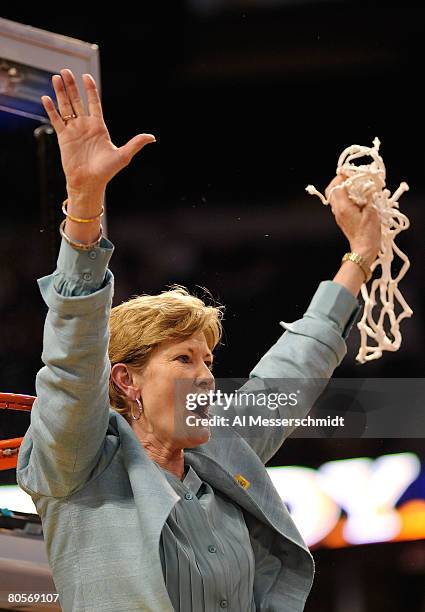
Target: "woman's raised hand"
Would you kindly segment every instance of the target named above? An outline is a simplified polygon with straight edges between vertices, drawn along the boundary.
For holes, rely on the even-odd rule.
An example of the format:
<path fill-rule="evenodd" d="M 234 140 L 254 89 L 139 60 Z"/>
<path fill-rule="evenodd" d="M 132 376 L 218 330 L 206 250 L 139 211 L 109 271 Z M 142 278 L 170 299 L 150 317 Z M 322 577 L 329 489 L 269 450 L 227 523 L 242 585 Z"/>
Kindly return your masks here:
<path fill-rule="evenodd" d="M 342 183 L 347 177 L 338 174 L 329 184 L 325 191 L 326 198 L 330 199 L 330 203 L 336 222 L 345 235 L 349 242 L 351 250 L 363 256 L 369 266 L 375 261 L 380 247 L 381 239 L 381 221 L 377 210 L 369 205 L 361 208 L 349 199 L 346 188 L 337 189 L 330 194 L 332 188 Z"/>
<path fill-rule="evenodd" d="M 58 106 L 57 110 L 50 96 L 41 96 L 42 103 L 57 134 L 63 168 L 65 175 L 69 197 L 103 193 L 107 184 L 118 172 L 129 164 L 134 155 L 147 144 L 155 141 L 154 135 L 148 134 L 138 134 L 123 146 L 117 147 L 112 143 L 108 130 L 104 122 L 101 104 L 95 80 L 90 74 L 83 74 L 82 78 L 87 93 L 88 105 L 88 113 L 86 110 L 73 74 L 70 69 L 61 69 L 61 75 L 55 74 L 52 78 Z"/>

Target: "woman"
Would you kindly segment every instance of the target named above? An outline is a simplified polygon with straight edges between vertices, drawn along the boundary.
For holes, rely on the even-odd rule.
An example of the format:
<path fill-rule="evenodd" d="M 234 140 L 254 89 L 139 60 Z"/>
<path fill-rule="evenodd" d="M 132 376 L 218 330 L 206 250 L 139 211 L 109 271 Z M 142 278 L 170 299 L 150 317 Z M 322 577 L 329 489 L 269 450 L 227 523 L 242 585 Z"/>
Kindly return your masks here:
<path fill-rule="evenodd" d="M 202 424 L 182 427 L 190 410 L 174 396 L 175 386 L 184 385 L 181 397 L 213 390 L 212 353 L 221 336 L 221 307 L 208 306 L 178 286 L 157 296 L 140 296 L 111 309 L 114 277 L 107 266 L 115 246 L 101 235 L 100 216 L 106 185 L 154 136 L 141 133 L 117 149 L 109 139 L 95 82 L 91 75 L 82 75 L 89 102 L 86 112 L 72 72 L 66 68 L 52 78 L 59 110 L 47 95 L 41 99 L 58 137 L 68 196 L 62 243 L 55 272 L 38 280 L 43 298 L 49 308 L 45 325 L 42 367 L 36 378 L 37 399 L 33 406 L 30 425 L 20 450 L 17 472 L 18 484 L 32 496 L 42 522 L 49 561 L 63 611 L 208 611 L 216 609 L 302 611 L 315 573 L 313 559 L 264 468 L 292 429 L 274 426 L 244 439 L 234 427 L 224 436 L 217 428 Z M 356 208 L 341 188 L 333 192 L 332 205 L 335 218 L 355 252 L 364 257 L 360 265 L 350 260 L 342 264 L 334 279 L 321 282 L 303 318 L 291 324 L 281 323 L 286 330 L 251 372 L 244 390 L 261 391 L 267 378 L 298 378 L 301 392 L 311 379 L 324 379 L 324 386 L 346 353 L 345 340 L 361 308 L 356 297 L 365 278 L 364 271 L 376 258 L 380 241 L 380 223 L 374 210 Z M 322 390 L 291 408 L 291 416 L 305 416 Z M 253 411 L 233 404 L 225 416 Z M 329 185 L 328 190 L 342 182 L 337 176 Z M 210 413 L 220 411 L 212 403 Z"/>

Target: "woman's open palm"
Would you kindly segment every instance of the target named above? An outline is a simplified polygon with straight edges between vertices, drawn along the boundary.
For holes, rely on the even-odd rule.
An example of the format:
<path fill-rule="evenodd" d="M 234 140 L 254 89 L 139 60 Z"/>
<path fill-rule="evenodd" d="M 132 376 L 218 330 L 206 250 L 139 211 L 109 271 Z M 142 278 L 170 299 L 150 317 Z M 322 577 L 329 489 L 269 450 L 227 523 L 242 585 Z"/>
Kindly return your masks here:
<path fill-rule="evenodd" d="M 52 78 L 58 105 L 58 111 L 50 97 L 42 96 L 42 103 L 57 134 L 63 169 L 66 177 L 68 193 L 83 190 L 98 190 L 105 187 L 110 180 L 122 169 L 129 164 L 134 155 L 150 142 L 156 142 L 152 134 L 139 134 L 121 147 L 116 147 L 112 142 L 103 118 L 102 107 L 94 78 L 89 74 L 81 75 L 86 89 L 88 102 L 88 113 L 87 113 L 73 74 L 69 69 L 61 69 L 62 78 L 56 74 Z"/>

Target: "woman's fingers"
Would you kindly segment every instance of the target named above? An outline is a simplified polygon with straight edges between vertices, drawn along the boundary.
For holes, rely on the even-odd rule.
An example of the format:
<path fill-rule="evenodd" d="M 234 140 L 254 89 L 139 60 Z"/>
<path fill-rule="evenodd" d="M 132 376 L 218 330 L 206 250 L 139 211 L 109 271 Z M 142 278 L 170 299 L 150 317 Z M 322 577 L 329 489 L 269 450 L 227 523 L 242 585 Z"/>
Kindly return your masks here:
<path fill-rule="evenodd" d="M 52 78 L 52 81 L 56 96 L 58 107 L 59 112 L 62 118 L 63 117 L 74 114 L 74 111 L 65 88 L 61 75 L 54 74 Z"/>
<path fill-rule="evenodd" d="M 59 133 L 65 128 L 66 124 L 62 118 L 68 115 L 86 116 L 87 114 L 81 95 L 74 76 L 70 69 L 66 68 L 60 70 L 61 76 L 57 74 L 53 75 L 52 80 L 57 102 L 57 110 L 54 103 L 49 96 L 42 96 L 41 98 L 43 105 L 56 132 Z M 87 94 L 89 115 L 97 117 L 103 120 L 103 112 L 95 80 L 90 74 L 83 74 L 82 79 Z"/>
<path fill-rule="evenodd" d="M 151 134 L 139 134 L 131 139 L 130 141 L 118 149 L 123 160 L 126 166 L 131 160 L 134 156 L 137 153 L 147 144 L 151 143 L 156 142 L 155 137 Z"/>
<path fill-rule="evenodd" d="M 81 116 L 86 115 L 86 113 L 83 102 L 80 96 L 80 93 L 73 74 L 70 69 L 63 69 L 60 71 L 65 84 L 67 94 L 70 102 L 77 116 Z"/>
<path fill-rule="evenodd" d="M 335 193 L 335 189 L 334 189 L 337 185 L 342 183 L 345 181 L 346 177 L 342 175 L 338 175 L 334 177 L 325 190 L 325 194 L 326 198 L 330 201 L 329 198 L 332 197 L 332 194 Z"/>
<path fill-rule="evenodd" d="M 103 119 L 103 115 L 102 108 L 95 80 L 91 75 L 86 73 L 82 75 L 83 81 L 86 89 L 88 100 L 89 114 L 97 117 Z"/>
<path fill-rule="evenodd" d="M 325 190 L 325 194 L 326 198 L 329 202 L 332 211 L 334 215 L 339 214 L 341 210 L 346 202 L 348 197 L 345 188 L 341 187 L 337 187 L 345 181 L 347 177 L 345 175 L 339 174 L 333 178 Z"/>
<path fill-rule="evenodd" d="M 61 133 L 62 130 L 65 129 L 65 124 L 62 119 L 56 108 L 54 103 L 49 96 L 41 96 L 41 100 L 44 108 L 48 116 L 51 123 L 57 134 Z"/>

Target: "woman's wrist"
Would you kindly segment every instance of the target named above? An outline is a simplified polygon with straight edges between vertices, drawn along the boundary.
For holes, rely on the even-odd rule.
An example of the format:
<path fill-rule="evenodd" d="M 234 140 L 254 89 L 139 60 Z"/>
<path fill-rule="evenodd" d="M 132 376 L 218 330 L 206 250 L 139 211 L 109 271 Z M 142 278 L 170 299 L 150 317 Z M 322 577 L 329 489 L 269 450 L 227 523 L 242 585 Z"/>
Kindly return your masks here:
<path fill-rule="evenodd" d="M 376 259 L 379 251 L 379 247 L 375 247 L 359 245 L 352 244 L 350 247 L 351 252 L 355 252 L 362 257 L 366 265 L 370 268 L 370 267 Z"/>
<path fill-rule="evenodd" d="M 95 217 L 101 212 L 105 195 L 105 189 L 88 192 L 88 191 L 75 192 L 68 190 L 67 212 L 74 217 L 83 219 Z M 96 218 L 94 221 L 86 223 L 74 221 L 67 216 L 64 230 L 68 237 L 74 241 L 83 244 L 90 244 L 96 241 L 100 234 L 101 217 Z"/>
<path fill-rule="evenodd" d="M 353 297 L 357 297 L 360 291 L 361 287 L 365 281 L 365 276 L 361 267 L 353 261 L 347 260 L 341 266 L 339 270 L 333 279 L 333 281 L 343 286 L 352 293 Z"/>
<path fill-rule="evenodd" d="M 89 218 L 101 212 L 105 194 L 106 187 L 98 187 L 94 189 L 74 190 L 67 187 L 68 200 L 67 209 L 71 215 L 84 218 L 85 217 Z"/>
<path fill-rule="evenodd" d="M 366 279 L 366 274 L 375 260 L 377 256 L 379 249 L 369 245 L 363 245 L 352 243 L 350 247 L 351 252 L 361 256 L 363 261 L 361 265 L 357 262 L 348 259 L 342 263 L 340 268 L 333 280 L 348 289 L 355 298 L 359 294 L 361 287 L 369 278 L 370 273 Z"/>
<path fill-rule="evenodd" d="M 100 237 L 100 221 L 98 220 L 92 223 L 81 223 L 75 222 L 67 218 L 65 223 L 64 230 L 67 236 L 73 241 L 85 245 L 89 245 L 95 242 Z"/>

